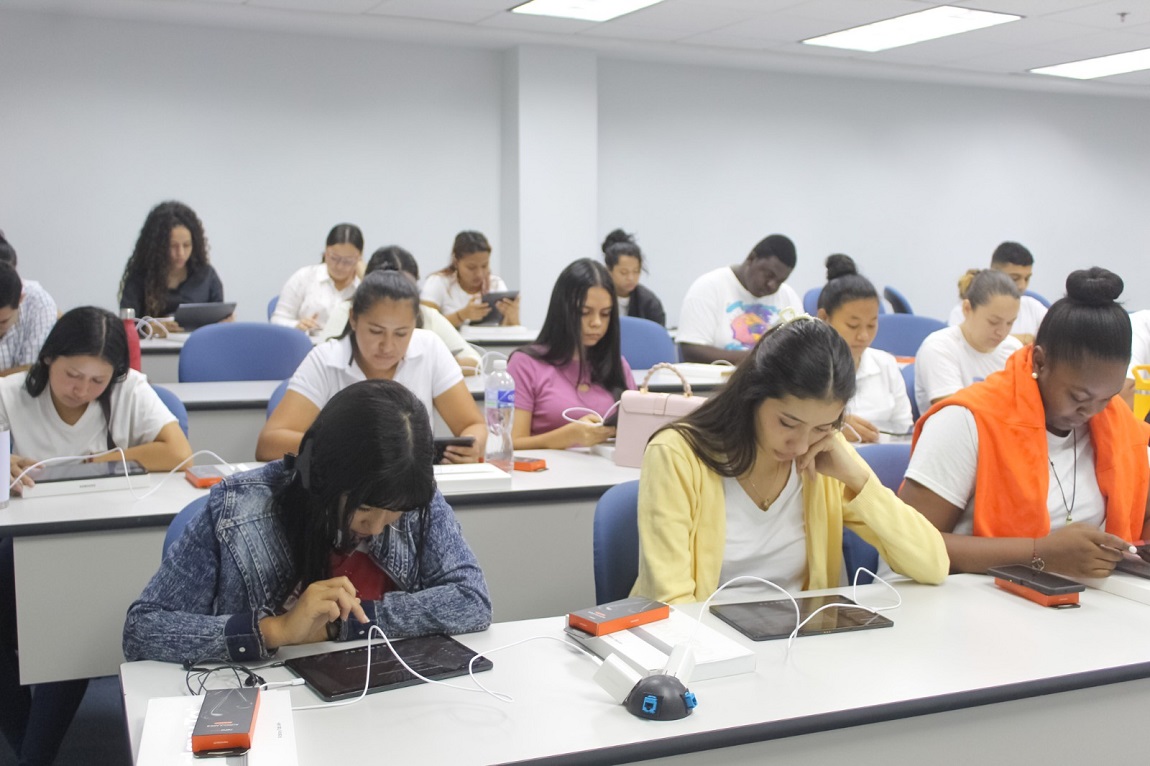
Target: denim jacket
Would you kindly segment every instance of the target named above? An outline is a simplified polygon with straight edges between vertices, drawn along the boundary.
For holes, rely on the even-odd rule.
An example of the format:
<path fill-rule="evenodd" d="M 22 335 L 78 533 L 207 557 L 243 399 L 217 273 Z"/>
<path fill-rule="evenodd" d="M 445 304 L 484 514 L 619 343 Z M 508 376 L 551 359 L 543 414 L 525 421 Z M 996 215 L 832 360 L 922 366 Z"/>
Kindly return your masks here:
<path fill-rule="evenodd" d="M 234 475 L 212 488 L 205 510 L 193 517 L 141 595 L 128 609 L 122 645 L 126 659 L 192 662 L 205 659 L 254 660 L 270 656 L 258 627 L 259 619 L 283 612 L 282 605 L 298 584 L 286 536 L 270 497 L 288 476 L 281 460 L 255 470 Z M 361 603 L 370 623 L 365 625 L 353 617 L 343 622 L 338 641 L 365 638 L 371 624 L 377 624 L 389 637 L 476 631 L 489 627 L 492 611 L 486 584 L 476 559 L 463 537 L 452 509 L 438 491 L 431 504 L 428 531 L 418 572 L 416 556 L 420 534 L 419 514 L 409 512 L 369 542 L 369 553 L 397 586 L 378 601 Z"/>

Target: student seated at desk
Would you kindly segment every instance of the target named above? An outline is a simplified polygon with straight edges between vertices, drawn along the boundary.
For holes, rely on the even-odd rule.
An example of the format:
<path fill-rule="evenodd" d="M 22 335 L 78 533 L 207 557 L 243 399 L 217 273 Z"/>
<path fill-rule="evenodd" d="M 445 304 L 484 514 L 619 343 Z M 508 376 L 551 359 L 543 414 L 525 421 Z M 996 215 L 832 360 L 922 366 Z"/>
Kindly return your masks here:
<path fill-rule="evenodd" d="M 1009 277 L 999 270 L 969 270 L 959 282 L 959 289 L 963 299 L 964 322 L 932 333 L 923 341 L 915 357 L 915 394 L 921 412 L 925 412 L 935 403 L 1003 368 L 1007 359 L 1023 345 L 1009 333 L 1020 309 L 1019 292 Z"/>
<path fill-rule="evenodd" d="M 849 347 L 839 334 L 823 321 L 805 316 L 781 323 L 766 333 L 722 389 L 693 412 L 656 433 L 644 453 L 639 494 L 639 574 L 632 593 L 670 603 L 705 600 L 723 583 L 736 575 L 753 575 L 771 580 L 789 591 L 835 587 L 843 584 L 842 531 L 847 526 L 873 545 L 894 570 L 921 582 L 938 583 L 947 577 L 948 561 L 942 537 L 928 522 L 885 487 L 839 433 L 845 406 L 855 393 L 855 370 Z M 751 580 L 730 586 L 731 593 L 777 596 L 777 592 Z"/>
<path fill-rule="evenodd" d="M 466 376 L 476 374 L 481 356 L 443 316 L 437 309 L 421 303 L 418 327 L 431 331 L 445 343 Z M 410 252 L 401 247 L 393 245 L 377 249 L 368 261 L 365 275 L 377 271 L 396 271 L 402 273 L 418 286 L 419 270 L 417 262 Z M 338 337 L 345 330 L 351 303 L 346 300 L 333 309 L 324 330 L 325 337 Z"/>
<path fill-rule="evenodd" d="M 878 330 L 879 296 L 873 284 L 858 273 L 853 258 L 836 253 L 826 259 L 827 282 L 820 294 L 818 302 L 818 316 L 836 330 L 849 345 L 856 372 L 856 393 L 848 404 L 843 433 L 848 441 L 877 442 L 882 431 L 888 434 L 907 434 L 913 424 L 912 410 L 905 383 L 896 360 L 890 353 L 870 347 Z"/>
<path fill-rule="evenodd" d="M 553 289 L 546 318 L 535 344 L 513 352 L 508 363 L 508 371 L 516 382 L 513 440 L 515 449 L 564 449 L 601 443 L 615 435 L 615 427 L 599 424 L 623 390 L 636 388 L 630 369 L 620 350 L 617 300 L 611 275 L 602 264 L 585 258 L 570 263 L 560 274 Z M 586 408 L 599 415 L 582 412 L 572 413 L 577 422 L 569 422 L 562 413 L 569 408 Z"/>
<path fill-rule="evenodd" d="M 785 283 L 796 265 L 796 251 L 793 242 L 784 235 L 773 234 L 758 242 L 741 264 L 722 268 L 704 274 L 692 283 L 683 300 L 677 337 L 684 361 L 709 363 L 720 359 L 736 363 L 744 359 L 758 340 L 777 319 L 780 311 L 788 307 L 801 312 L 804 304 L 795 290 Z"/>
<path fill-rule="evenodd" d="M 325 249 L 319 264 L 303 267 L 290 277 L 281 291 L 270 322 L 282 326 L 294 327 L 310 334 L 318 333 L 326 324 L 330 311 L 341 302 L 351 299 L 363 273 L 362 255 L 364 246 L 363 234 L 357 226 L 344 223 L 332 228 L 327 237 Z"/>
<path fill-rule="evenodd" d="M 258 438 L 256 457 L 260 460 L 274 460 L 299 449 L 300 441 L 324 405 L 341 389 L 364 379 L 392 379 L 412 390 L 430 415 L 433 406 L 454 435 L 475 437 L 473 446 L 448 446 L 444 461 L 456 463 L 475 462 L 483 455 L 487 430 L 474 399 L 467 388 L 460 369 L 443 342 L 430 331 L 416 328 L 420 298 L 414 283 L 397 271 L 379 271 L 367 275 L 355 293 L 344 336 L 317 345 L 295 371 L 283 398 L 265 424 Z"/>
<path fill-rule="evenodd" d="M 120 308 L 132 308 L 137 317 L 171 317 L 181 303 L 223 303 L 224 293 L 221 280 L 209 261 L 207 241 L 201 221 L 191 207 L 176 201 L 167 201 L 156 206 L 149 212 L 122 276 L 119 300 Z M 166 329 L 177 332 L 181 329 L 173 321 L 165 324 Z"/>
<path fill-rule="evenodd" d="M 12 445 L 11 478 L 40 459 L 103 452 L 113 445 L 123 448 L 128 458 L 141 461 L 149 470 L 171 470 L 192 452 L 174 416 L 167 409 L 140 373 L 129 369 L 127 338 L 122 320 L 102 309 L 86 306 L 69 311 L 55 324 L 30 371 L 0 380 L 0 424 L 11 430 Z M 20 685 L 16 625 L 13 549 L 11 538 L 0 542 L 0 727 L 22 763 L 49 764 L 55 754 L 87 687 L 87 679 L 36 685 L 35 689 Z M 97 583 L 61 583 L 61 587 L 78 597 L 85 587 L 100 587 Z M 12 490 L 17 493 L 32 480 L 27 476 Z M 120 460 L 117 453 L 92 460 Z"/>
<path fill-rule="evenodd" d="M 13 251 L 13 263 L 5 262 L 0 255 L 0 376 L 6 376 L 29 369 L 57 319 L 56 304 L 49 294 L 36 282 L 22 280 L 16 270 Z"/>
<path fill-rule="evenodd" d="M 1012 335 L 1024 345 L 1032 342 L 1039 326 L 1047 310 L 1045 306 L 1035 298 L 1024 294 L 1028 287 L 1033 274 L 1034 257 L 1027 248 L 1016 242 L 1002 242 L 993 252 L 990 268 L 1004 273 L 1011 278 L 1020 294 L 1020 305 L 1018 317 L 1012 327 Z M 963 304 L 961 300 L 951 311 L 947 325 L 956 326 L 964 322 Z"/>
<path fill-rule="evenodd" d="M 633 236 L 620 229 L 616 229 L 609 233 L 602 244 L 605 262 L 614 282 L 620 315 L 646 319 L 665 326 L 666 322 L 665 312 L 661 302 L 655 293 L 640 283 L 641 272 L 645 270 L 643 255 Z"/>
<path fill-rule="evenodd" d="M 483 234 L 476 231 L 463 231 L 456 235 L 452 248 L 451 261 L 447 267 L 428 276 L 422 288 L 421 299 L 423 303 L 436 309 L 456 328 L 472 323 L 478 323 L 488 316 L 491 307 L 481 299 L 488 293 L 509 291 L 502 278 L 490 273 L 491 246 Z M 515 326 L 519 324 L 519 296 L 512 300 L 504 298 L 496 303 L 496 308 L 502 315 L 501 326 Z"/>
<path fill-rule="evenodd" d="M 394 381 L 370 380 L 353 384 L 330 399 L 302 439 L 299 455 L 231 476 L 212 489 L 205 510 L 193 518 L 137 601 L 128 610 L 122 647 L 126 658 L 191 663 L 209 659 L 239 661 L 266 658 L 285 645 L 366 638 L 369 625 L 377 625 L 390 637 L 484 630 L 493 616 L 486 583 L 451 508 L 435 487 L 430 417 L 413 393 Z"/>
<path fill-rule="evenodd" d="M 917 423 L 912 455 L 900 495 L 944 533 L 954 572 L 982 572 L 993 566 L 1022 563 L 1078 577 L 1108 576 L 1130 542 L 1150 535 L 1148 444 L 1150 425 L 1136 421 L 1117 395 L 1122 388 L 1129 358 L 1131 321 L 1117 300 L 1123 289 L 1122 279 L 1103 268 L 1072 272 L 1066 281 L 1067 295 L 1048 310 L 1033 345 L 1011 355 L 1005 369 L 937 404 Z"/>

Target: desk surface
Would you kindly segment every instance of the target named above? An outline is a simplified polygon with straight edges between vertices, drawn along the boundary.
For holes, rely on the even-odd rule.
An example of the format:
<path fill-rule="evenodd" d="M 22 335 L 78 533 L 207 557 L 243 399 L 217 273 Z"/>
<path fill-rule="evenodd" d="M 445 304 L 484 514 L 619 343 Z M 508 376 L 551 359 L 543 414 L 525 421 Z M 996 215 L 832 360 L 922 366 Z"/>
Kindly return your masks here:
<path fill-rule="evenodd" d="M 258 381 L 228 381 L 165 383 L 158 384 L 172 391 L 182 402 L 187 410 L 265 409 L 272 393 L 282 381 L 278 380 L 260 380 Z"/>
<path fill-rule="evenodd" d="M 536 641 L 493 655 L 495 669 L 482 675 L 483 684 L 516 698 L 508 705 L 484 695 L 423 685 L 370 696 L 358 704 L 337 710 L 297 711 L 294 716 L 300 763 L 318 763 L 330 755 L 332 742 L 355 742 L 385 718 L 387 757 L 398 762 L 463 763 L 551 762 L 558 763 L 613 763 L 765 741 L 929 714 L 955 715 L 956 710 L 1150 677 L 1150 608 L 1103 592 L 1086 591 L 1081 610 L 1044 609 L 998 589 L 985 577 L 961 574 L 939 587 L 899 583 L 904 605 L 890 613 L 894 628 L 798 639 L 789 653 L 782 641 L 753 644 L 759 664 L 755 673 L 689 684 L 700 703 L 693 715 L 679 722 L 640 722 L 614 703 L 590 680 L 596 664 L 579 651 L 552 641 Z M 177 665 L 147 662 L 123 664 L 121 674 L 133 752 L 137 751 L 148 697 L 182 695 L 185 671 Z M 561 636 L 561 617 L 494 625 L 487 632 L 458 637 L 481 652 L 532 636 Z M 863 603 L 881 603 L 890 597 L 881 585 L 859 589 Z M 314 704 L 318 699 L 305 687 L 291 691 L 294 705 Z M 281 667 L 260 671 L 269 680 L 286 680 L 292 675 Z M 865 751 L 868 728 L 847 732 Z M 709 615 L 706 623 L 733 637 L 739 636 Z M 1081 720 L 1081 731 L 1101 732 L 1088 720 Z M 282 652 L 290 656 L 317 650 L 296 648 Z M 1018 752 L 1031 752 L 1033 746 L 1015 742 Z M 1093 692 L 1093 700 L 1110 692 Z"/>

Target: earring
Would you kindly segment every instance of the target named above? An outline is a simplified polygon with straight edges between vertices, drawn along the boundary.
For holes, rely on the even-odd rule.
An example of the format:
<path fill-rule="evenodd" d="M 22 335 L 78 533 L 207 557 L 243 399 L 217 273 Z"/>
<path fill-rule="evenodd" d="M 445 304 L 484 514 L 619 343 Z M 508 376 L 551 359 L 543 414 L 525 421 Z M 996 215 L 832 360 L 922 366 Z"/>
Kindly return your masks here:
<path fill-rule="evenodd" d="M 1037 380 L 1038 376 L 1038 374 L 1036 371 L 1031 373 L 1031 377 L 1036 380 Z"/>

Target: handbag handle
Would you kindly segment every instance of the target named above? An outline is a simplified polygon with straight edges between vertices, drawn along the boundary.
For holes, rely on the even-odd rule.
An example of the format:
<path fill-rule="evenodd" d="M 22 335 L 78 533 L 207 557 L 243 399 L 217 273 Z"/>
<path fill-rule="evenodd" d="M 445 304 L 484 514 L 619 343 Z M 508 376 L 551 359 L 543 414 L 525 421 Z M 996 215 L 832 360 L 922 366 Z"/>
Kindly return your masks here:
<path fill-rule="evenodd" d="M 678 376 L 682 383 L 684 392 L 684 396 L 688 397 L 692 396 L 691 386 L 682 372 L 669 363 L 658 363 L 649 369 L 642 383 L 639 388 L 640 393 L 644 394 L 648 393 L 648 384 L 653 374 L 660 369 L 666 369 Z"/>

